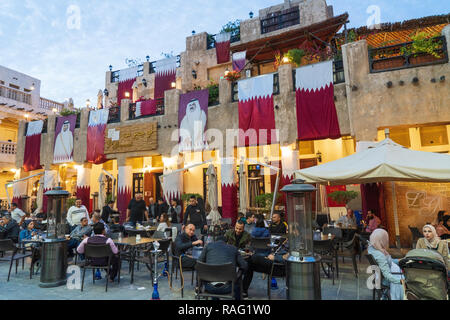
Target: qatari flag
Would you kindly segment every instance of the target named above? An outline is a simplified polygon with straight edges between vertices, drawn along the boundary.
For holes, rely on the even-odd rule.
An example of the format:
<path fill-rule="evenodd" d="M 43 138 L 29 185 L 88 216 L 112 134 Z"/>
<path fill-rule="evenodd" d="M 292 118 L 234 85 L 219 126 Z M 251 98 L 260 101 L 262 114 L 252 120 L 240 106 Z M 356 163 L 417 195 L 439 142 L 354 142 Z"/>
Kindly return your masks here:
<path fill-rule="evenodd" d="M 246 64 L 246 51 L 241 51 L 243 52 L 239 52 L 233 53 L 232 60 L 233 70 L 239 72 L 243 70 Z"/>
<path fill-rule="evenodd" d="M 55 133 L 54 152 L 53 164 L 61 163 L 73 162 L 73 134 L 75 127 L 76 123 L 77 115 L 70 115 L 65 117 L 58 117 L 56 127 Z"/>
<path fill-rule="evenodd" d="M 229 62 L 230 58 L 230 45 L 231 33 L 225 32 L 226 33 L 221 33 L 215 36 L 216 46 L 217 64 L 220 64 Z"/>
<path fill-rule="evenodd" d="M 238 189 L 236 184 L 237 180 L 236 173 L 236 168 L 234 158 L 223 158 L 221 162 L 221 183 L 222 205 L 222 218 L 232 218 L 232 224 L 236 223 L 237 216 L 238 204 L 237 199 L 237 195 Z"/>
<path fill-rule="evenodd" d="M 135 67 L 128 68 L 126 69 L 120 70 L 119 77 L 119 82 L 117 96 L 117 102 L 120 107 L 121 103 L 121 99 L 131 99 L 132 97 L 133 90 L 132 88 L 133 84 L 136 80 L 136 79 L 138 72 L 138 68 L 137 66 Z M 126 97 L 126 93 L 129 93 L 129 97 Z"/>
<path fill-rule="evenodd" d="M 97 164 L 101 164 L 107 161 L 106 157 L 104 153 L 105 133 L 106 128 L 109 115 L 109 109 L 102 109 L 90 111 L 89 118 L 87 136 L 87 161 L 91 163 Z"/>
<path fill-rule="evenodd" d="M 137 117 L 156 114 L 157 110 L 156 100 L 150 99 L 148 100 L 140 100 L 136 102 L 136 107 L 135 116 Z"/>
<path fill-rule="evenodd" d="M 208 88 L 204 90 L 194 91 L 181 95 L 180 99 L 178 115 L 179 119 L 179 127 L 180 137 L 179 152 L 201 151 L 207 147 L 207 143 L 205 133 L 207 122 L 209 93 Z"/>
<path fill-rule="evenodd" d="M 239 133 L 239 146 L 265 145 L 278 142 L 278 138 L 275 133 L 275 124 L 273 100 L 273 74 L 269 74 L 242 80 L 238 82 L 238 93 L 239 101 L 238 105 L 239 113 L 239 129 L 243 130 Z"/>
<path fill-rule="evenodd" d="M 24 163 L 23 165 L 25 173 L 26 172 L 43 168 L 40 164 L 40 155 L 41 135 L 43 127 L 43 123 L 42 119 L 37 121 L 29 122 L 27 131 L 26 136 L 25 148 L 24 159 Z"/>
<path fill-rule="evenodd" d="M 332 60 L 306 66 L 296 69 L 296 105 L 297 117 L 298 139 L 303 141 L 308 140 L 325 139 L 329 138 L 334 139 L 340 139 L 341 135 L 335 106 L 334 99 L 333 70 L 333 63 Z"/>
<path fill-rule="evenodd" d="M 155 62 L 155 69 L 156 73 L 155 77 L 155 81 L 154 98 L 159 99 L 164 98 L 164 92 L 171 89 L 172 82 L 176 82 L 176 76 L 177 58 L 175 57 L 165 59 L 161 60 Z"/>

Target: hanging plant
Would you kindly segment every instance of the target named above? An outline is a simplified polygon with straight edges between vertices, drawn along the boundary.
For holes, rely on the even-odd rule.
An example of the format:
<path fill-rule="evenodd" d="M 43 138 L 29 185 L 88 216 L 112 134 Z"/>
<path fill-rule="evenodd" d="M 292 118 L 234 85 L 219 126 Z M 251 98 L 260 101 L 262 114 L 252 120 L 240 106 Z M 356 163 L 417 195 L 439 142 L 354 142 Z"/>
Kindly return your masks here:
<path fill-rule="evenodd" d="M 240 72 L 233 70 L 227 72 L 224 77 L 225 79 L 231 82 L 234 82 L 238 80 L 241 76 Z"/>
<path fill-rule="evenodd" d="M 301 65 L 303 57 L 305 56 L 305 51 L 301 49 L 291 49 L 283 56 L 286 57 L 289 61 L 290 63 L 295 64 L 296 67 L 298 67 Z"/>

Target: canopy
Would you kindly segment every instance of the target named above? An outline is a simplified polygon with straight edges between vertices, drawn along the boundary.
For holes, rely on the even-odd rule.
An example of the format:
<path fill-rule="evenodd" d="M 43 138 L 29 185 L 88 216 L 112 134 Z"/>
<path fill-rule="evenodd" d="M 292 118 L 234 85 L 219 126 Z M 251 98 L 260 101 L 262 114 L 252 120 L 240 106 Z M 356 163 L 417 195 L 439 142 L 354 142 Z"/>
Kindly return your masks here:
<path fill-rule="evenodd" d="M 363 184 L 367 183 L 391 181 L 428 182 L 450 182 L 450 155 L 429 152 L 415 151 L 402 146 L 388 138 L 371 147 L 344 158 L 318 166 L 300 170 L 295 172 L 297 179 L 302 179 L 309 183 L 316 183 L 337 185 L 350 184 Z"/>

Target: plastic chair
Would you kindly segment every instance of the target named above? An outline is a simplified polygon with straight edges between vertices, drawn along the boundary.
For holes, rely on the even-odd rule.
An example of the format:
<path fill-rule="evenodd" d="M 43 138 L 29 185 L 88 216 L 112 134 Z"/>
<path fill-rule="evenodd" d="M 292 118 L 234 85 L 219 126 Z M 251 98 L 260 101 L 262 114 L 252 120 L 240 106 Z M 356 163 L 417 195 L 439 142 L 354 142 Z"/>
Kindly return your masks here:
<path fill-rule="evenodd" d="M 197 300 L 204 298 L 208 299 L 209 297 L 227 299 L 234 299 L 235 285 L 237 278 L 236 269 L 231 262 L 229 263 L 221 265 L 217 265 L 207 264 L 200 261 L 197 261 L 195 268 L 197 275 L 197 283 L 198 291 L 196 292 L 196 296 Z M 203 291 L 205 282 L 231 282 L 231 286 L 232 285 L 230 294 L 216 294 L 210 293 Z M 242 283 L 240 285 L 240 289 L 242 292 Z M 243 282 L 240 277 L 238 281 Z"/>
<path fill-rule="evenodd" d="M 22 260 L 22 266 L 24 263 L 24 259 L 32 256 L 32 253 L 19 253 L 17 252 L 21 249 L 15 245 L 11 239 L 6 239 L 4 240 L 0 240 L 0 252 L 5 252 L 3 253 L 11 252 L 13 253 L 9 256 L 4 256 L 0 258 L 0 261 L 10 261 L 10 265 L 9 270 L 8 277 L 7 281 L 9 282 L 11 270 L 12 268 L 13 262 L 16 261 L 16 267 L 15 271 L 17 275 L 18 264 L 19 260 Z M 31 278 L 33 269 L 30 265 L 30 280 Z"/>
<path fill-rule="evenodd" d="M 93 283 L 95 283 L 95 269 L 107 269 L 107 275 L 105 292 L 107 292 L 109 280 L 111 260 L 113 253 L 109 244 L 100 245 L 94 244 L 86 244 L 85 249 L 85 262 L 82 266 L 83 270 L 82 282 L 81 291 L 83 291 L 84 287 L 84 282 L 86 269 L 92 269 L 93 277 Z M 100 259 L 103 258 L 107 259 L 107 265 L 92 265 L 94 259 Z M 120 262 L 119 260 L 118 277 L 118 281 L 120 284 Z"/>

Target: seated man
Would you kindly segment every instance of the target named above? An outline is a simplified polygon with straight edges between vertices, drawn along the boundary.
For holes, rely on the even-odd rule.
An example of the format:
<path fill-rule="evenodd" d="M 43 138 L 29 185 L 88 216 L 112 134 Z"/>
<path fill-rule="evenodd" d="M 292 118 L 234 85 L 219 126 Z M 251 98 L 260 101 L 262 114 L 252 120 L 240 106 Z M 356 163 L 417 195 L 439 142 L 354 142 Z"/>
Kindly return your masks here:
<path fill-rule="evenodd" d="M 234 267 L 238 267 L 244 271 L 247 269 L 247 262 L 242 257 L 235 246 L 230 245 L 226 243 L 224 237 L 218 237 L 215 242 L 208 244 L 204 249 L 198 260 L 207 264 L 220 265 L 232 263 Z M 210 293 L 215 294 L 230 294 L 232 287 L 231 283 L 220 282 L 212 283 L 209 282 L 205 284 L 205 290 Z M 238 283 L 235 286 L 235 296 L 236 300 L 240 300 L 240 289 Z M 241 226 L 243 230 L 243 225 L 241 225 Z M 239 274 L 238 278 L 240 278 Z"/>
<path fill-rule="evenodd" d="M 96 210 L 94 214 L 92 216 L 92 225 L 94 225 L 97 223 L 101 223 L 104 225 L 106 237 L 110 235 L 110 229 L 106 222 L 102 220 L 101 215 L 99 211 L 100 210 Z M 92 232 L 92 236 L 94 235 Z"/>
<path fill-rule="evenodd" d="M 252 230 L 255 226 L 256 222 L 256 217 L 255 213 L 251 212 L 247 212 L 246 217 L 245 231 L 251 234 Z"/>
<path fill-rule="evenodd" d="M 381 221 L 373 212 L 373 210 L 368 210 L 367 215 L 367 219 L 368 223 L 366 225 L 366 223 L 364 224 L 365 230 L 365 232 L 370 234 L 371 233 L 378 228 L 381 223 Z"/>
<path fill-rule="evenodd" d="M 356 228 L 357 224 L 356 223 L 356 219 L 353 213 L 353 210 L 349 208 L 347 210 L 347 215 L 343 216 L 342 216 L 338 219 L 337 223 L 340 224 L 345 227 L 352 227 Z"/>
<path fill-rule="evenodd" d="M 26 215 L 25 212 L 24 212 L 20 209 L 16 203 L 12 203 L 11 206 L 10 210 L 10 214 L 13 220 L 15 220 L 17 224 L 21 225 L 21 224 L 23 221 L 23 217 L 27 216 Z"/>
<path fill-rule="evenodd" d="M 286 222 L 282 221 L 281 213 L 279 212 L 273 212 L 272 218 L 272 222 L 269 228 L 269 232 L 272 234 L 286 234 L 287 232 L 287 226 Z"/>
<path fill-rule="evenodd" d="M 119 251 L 112 240 L 110 238 L 106 238 L 104 224 L 102 223 L 97 223 L 93 226 L 94 232 L 94 236 L 89 237 L 84 239 L 77 248 L 77 252 L 81 254 L 85 254 L 85 244 L 93 244 L 97 245 L 104 244 L 109 244 L 114 255 L 112 256 L 111 261 L 110 277 L 110 281 L 113 282 L 117 274 L 119 266 L 119 261 L 117 255 Z M 102 266 L 107 264 L 107 258 L 92 258 L 92 266 Z"/>
<path fill-rule="evenodd" d="M 87 237 L 92 233 L 92 227 L 88 225 L 88 221 L 86 217 L 83 217 L 80 222 L 81 224 L 79 225 L 71 232 L 69 240 L 67 246 L 68 246 L 68 250 L 69 256 L 73 256 L 73 249 L 77 248 L 81 242 L 83 240 Z"/>
<path fill-rule="evenodd" d="M 225 233 L 225 237 L 227 244 L 234 246 L 239 249 L 244 249 L 246 245 L 250 243 L 251 239 L 251 235 L 248 232 L 244 231 L 245 227 L 245 223 L 241 220 L 240 220 L 236 222 L 236 224 L 234 230 L 229 230 Z"/>
<path fill-rule="evenodd" d="M 17 222 L 13 219 L 12 219 L 11 215 L 4 215 L 3 219 L 0 222 L 0 231 L 5 233 L 4 234 L 5 239 L 10 239 L 14 241 L 12 242 L 18 243 L 20 228 Z"/>
<path fill-rule="evenodd" d="M 277 250 L 275 254 L 270 254 L 266 256 L 256 254 L 252 255 L 248 263 L 248 268 L 244 276 L 243 283 L 243 296 L 248 298 L 248 289 L 251 283 L 253 276 L 253 272 L 259 272 L 267 274 L 271 273 L 273 261 L 284 265 L 275 265 L 273 271 L 273 276 L 278 277 L 285 277 L 286 273 L 285 260 L 288 256 L 288 251 L 286 246 L 282 245 L 279 250 Z"/>
<path fill-rule="evenodd" d="M 120 226 L 120 217 L 116 216 L 112 218 L 112 224 L 110 228 L 110 232 L 113 233 L 120 233 L 120 232 L 124 233 L 125 229 L 121 224 Z"/>
<path fill-rule="evenodd" d="M 184 229 L 184 231 L 180 233 L 177 237 L 175 241 L 174 248 L 174 255 L 178 256 L 182 256 L 181 261 L 183 268 L 191 268 L 195 267 L 196 260 L 190 256 L 186 256 L 187 250 L 195 246 L 203 245 L 203 240 L 198 240 L 195 234 L 195 226 L 192 224 L 188 224 Z"/>

